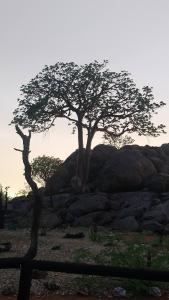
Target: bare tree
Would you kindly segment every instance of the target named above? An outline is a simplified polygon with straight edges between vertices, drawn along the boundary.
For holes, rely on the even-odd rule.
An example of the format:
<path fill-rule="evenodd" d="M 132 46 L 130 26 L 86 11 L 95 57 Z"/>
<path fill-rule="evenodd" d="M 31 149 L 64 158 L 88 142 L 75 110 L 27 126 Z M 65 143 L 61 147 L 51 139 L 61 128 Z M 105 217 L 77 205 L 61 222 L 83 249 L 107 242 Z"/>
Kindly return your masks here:
<path fill-rule="evenodd" d="M 33 212 L 31 228 L 31 239 L 30 246 L 25 256 L 25 258 L 32 259 L 36 256 L 37 252 L 38 242 L 38 234 L 40 222 L 41 206 L 42 200 L 42 196 L 38 189 L 37 185 L 32 178 L 31 173 L 31 166 L 29 162 L 30 144 L 31 135 L 31 131 L 30 130 L 28 136 L 24 134 L 17 124 L 15 127 L 16 129 L 17 134 L 21 137 L 23 144 L 23 150 L 13 148 L 17 151 L 21 152 L 24 165 L 24 170 L 25 178 L 27 182 L 31 188 L 33 192 L 34 198 L 33 208 Z"/>

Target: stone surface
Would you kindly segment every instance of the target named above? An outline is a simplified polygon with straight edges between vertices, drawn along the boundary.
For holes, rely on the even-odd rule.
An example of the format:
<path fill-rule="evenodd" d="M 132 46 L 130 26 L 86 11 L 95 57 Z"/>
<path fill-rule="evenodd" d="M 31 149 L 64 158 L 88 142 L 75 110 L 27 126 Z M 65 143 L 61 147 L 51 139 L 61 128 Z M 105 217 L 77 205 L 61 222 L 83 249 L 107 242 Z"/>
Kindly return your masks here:
<path fill-rule="evenodd" d="M 139 228 L 139 226 L 134 216 L 130 216 L 120 219 L 116 219 L 113 224 L 112 227 L 112 229 L 120 230 L 125 231 L 137 231 Z"/>
<path fill-rule="evenodd" d="M 162 233 L 164 230 L 164 226 L 158 222 L 154 220 L 149 220 L 151 221 L 144 221 L 141 226 L 140 229 L 144 231 L 145 230 L 154 232 L 158 233 Z"/>
<path fill-rule="evenodd" d="M 144 157 L 139 151 L 135 150 L 119 150 L 113 154 L 113 157 L 107 162 L 105 166 L 101 171 L 99 177 L 99 184 L 100 190 L 105 192 L 124 191 L 139 189 L 142 187 L 145 180 L 155 174 L 156 174 L 156 170 L 154 166 L 151 161 Z"/>
<path fill-rule="evenodd" d="M 106 195 L 99 193 L 101 194 L 96 194 L 91 193 L 87 194 L 83 194 L 79 196 L 79 200 L 74 203 L 69 207 L 69 211 L 72 215 L 77 217 L 89 213 L 96 211 L 109 209 L 110 207 L 109 203 L 111 202 L 107 199 Z"/>
<path fill-rule="evenodd" d="M 102 191 L 106 192 L 123 191 L 131 191 L 145 187 L 147 187 L 154 190 L 155 185 L 146 183 L 155 175 L 160 173 L 169 174 L 169 144 L 164 144 L 160 147 L 156 147 L 132 145 L 125 146 L 118 150 L 114 147 L 109 145 L 101 145 L 103 144 L 95 146 L 91 153 L 90 167 L 88 187 L 91 192 Z M 71 183 L 76 173 L 76 166 L 78 151 L 76 150 L 66 159 L 59 171 L 54 174 L 48 182 L 46 186 L 46 194 L 53 194 L 66 191 L 73 192 Z M 162 188 L 161 188 L 159 192 L 167 190 Z"/>

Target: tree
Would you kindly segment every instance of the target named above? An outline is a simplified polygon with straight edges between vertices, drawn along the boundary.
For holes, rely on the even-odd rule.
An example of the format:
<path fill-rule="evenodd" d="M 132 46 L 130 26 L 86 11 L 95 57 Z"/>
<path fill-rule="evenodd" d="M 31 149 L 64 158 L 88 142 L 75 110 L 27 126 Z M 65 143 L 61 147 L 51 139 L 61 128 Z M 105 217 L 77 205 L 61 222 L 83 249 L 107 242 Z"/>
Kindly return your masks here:
<path fill-rule="evenodd" d="M 2 188 L 2 187 L 1 185 L 0 192 L 0 229 L 3 229 L 4 227 L 4 194 Z"/>
<path fill-rule="evenodd" d="M 161 107 L 165 105 L 163 101 L 155 102 L 151 87 L 145 86 L 140 91 L 136 86 L 129 73 L 125 71 L 118 72 L 113 72 L 106 68 L 107 60 L 102 63 L 95 61 L 94 62 L 80 66 L 72 62 L 68 63 L 63 63 L 59 62 L 52 66 L 45 66 L 41 72 L 26 85 L 21 86 L 21 96 L 18 100 L 18 106 L 14 113 L 14 117 L 12 123 L 21 125 L 24 128 L 28 128 L 35 132 L 41 132 L 50 129 L 54 124 L 56 118 L 66 118 L 73 126 L 73 130 L 77 129 L 78 135 L 78 158 L 76 174 L 76 181 L 81 191 L 85 190 L 89 170 L 91 147 L 92 141 L 97 131 L 113 134 L 118 137 L 126 133 L 136 132 L 140 135 L 146 135 L 157 136 L 164 132 L 165 126 L 161 124 L 156 126 L 152 121 L 152 117 L 157 111 Z M 84 130 L 87 130 L 87 139 L 85 147 L 84 146 Z"/>
<path fill-rule="evenodd" d="M 36 183 L 32 178 L 31 165 L 29 161 L 30 145 L 31 136 L 31 132 L 29 129 L 29 134 L 25 135 L 19 127 L 18 125 L 15 126 L 16 132 L 21 138 L 23 143 L 23 150 L 22 150 L 15 148 L 13 149 L 22 153 L 22 158 L 24 166 L 24 173 L 26 181 L 30 187 L 32 191 L 34 196 L 33 209 L 32 219 L 31 230 L 31 239 L 30 246 L 25 256 L 23 256 L 27 259 L 32 259 L 36 256 L 37 252 L 38 244 L 38 235 L 40 223 L 40 219 L 42 204 L 42 197 L 41 193 L 38 188 Z"/>
<path fill-rule="evenodd" d="M 46 183 L 49 179 L 59 168 L 63 161 L 58 158 L 48 156 L 42 155 L 44 156 L 39 156 L 33 159 L 32 163 L 31 164 L 32 170 L 32 174 L 38 182 L 42 183 L 42 182 L 46 184 Z"/>
<path fill-rule="evenodd" d="M 5 224 L 5 216 L 8 204 L 9 196 L 8 197 L 8 192 L 9 186 L 7 186 L 4 188 L 0 183 L 0 229 L 3 229 Z"/>
<path fill-rule="evenodd" d="M 110 145 L 114 146 L 115 148 L 119 149 L 126 145 L 129 145 L 134 143 L 134 139 L 130 136 L 128 135 L 120 136 L 116 136 L 109 134 L 105 133 L 103 137 L 104 143 Z"/>

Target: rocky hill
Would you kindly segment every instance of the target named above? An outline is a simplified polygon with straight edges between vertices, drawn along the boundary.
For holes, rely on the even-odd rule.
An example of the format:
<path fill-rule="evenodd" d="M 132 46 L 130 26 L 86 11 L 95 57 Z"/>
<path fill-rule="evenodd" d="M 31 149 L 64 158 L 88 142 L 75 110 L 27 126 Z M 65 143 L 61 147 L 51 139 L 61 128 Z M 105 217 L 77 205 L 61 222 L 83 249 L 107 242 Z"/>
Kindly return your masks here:
<path fill-rule="evenodd" d="M 89 191 L 96 192 L 103 192 L 112 193 L 117 192 L 139 190 L 145 188 L 158 192 L 164 192 L 169 191 L 169 144 L 164 144 L 160 147 L 156 147 L 132 145 L 123 147 L 119 150 L 111 146 L 102 144 L 96 146 L 91 153 L 91 163 L 88 186 L 89 186 Z M 55 194 L 67 191 L 71 191 L 71 179 L 74 178 L 78 151 L 76 151 L 67 158 L 59 172 L 53 175 L 46 185 L 46 194 Z"/>
<path fill-rule="evenodd" d="M 63 226 L 67 225 L 74 226 L 88 226 L 95 224 L 108 227 L 114 229 L 134 231 L 150 230 L 154 232 L 165 233 L 169 234 L 169 144 L 164 144 L 160 147 L 140 146 L 135 145 L 122 147 L 119 151 L 113 147 L 105 145 L 98 145 L 92 150 L 91 159 L 91 167 L 89 177 L 89 192 L 84 194 L 74 193 L 71 186 L 71 180 L 75 173 L 75 169 L 77 157 L 77 150 L 67 158 L 59 172 L 52 177 L 47 184 L 43 201 L 43 205 L 42 226 L 52 229 L 58 226 Z M 8 222 L 20 227 L 29 226 L 31 215 L 31 205 L 32 197 L 30 193 L 26 198 L 15 198 L 10 204 L 8 211 Z"/>

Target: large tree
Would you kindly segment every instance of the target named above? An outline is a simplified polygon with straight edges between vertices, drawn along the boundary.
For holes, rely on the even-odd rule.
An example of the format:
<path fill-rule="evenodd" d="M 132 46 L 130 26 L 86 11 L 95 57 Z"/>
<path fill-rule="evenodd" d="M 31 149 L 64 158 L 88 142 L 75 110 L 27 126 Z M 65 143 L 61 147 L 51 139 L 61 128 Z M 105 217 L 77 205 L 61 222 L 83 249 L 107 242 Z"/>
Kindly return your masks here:
<path fill-rule="evenodd" d="M 95 61 L 94 62 L 80 66 L 72 62 L 68 63 L 63 63 L 59 62 L 51 66 L 45 66 L 41 72 L 26 85 L 21 86 L 21 96 L 18 100 L 18 107 L 14 112 L 14 118 L 12 123 L 18 124 L 24 128 L 28 128 L 35 132 L 41 132 L 47 130 L 53 126 L 56 118 L 66 118 L 78 132 L 78 146 L 79 152 L 76 176 L 77 186 L 84 191 L 87 180 L 89 169 L 91 144 L 94 136 L 97 131 L 104 132 L 118 137 L 125 133 L 131 133 L 136 132 L 140 135 L 144 135 L 157 136 L 164 132 L 164 125 L 160 124 L 156 126 L 152 121 L 152 117 L 165 103 L 161 101 L 155 102 L 151 87 L 145 86 L 140 91 L 136 86 L 129 73 L 125 71 L 118 72 L 113 72 L 106 68 L 107 60 L 102 63 Z M 87 139 L 85 147 L 84 145 L 84 131 L 87 130 Z"/>

